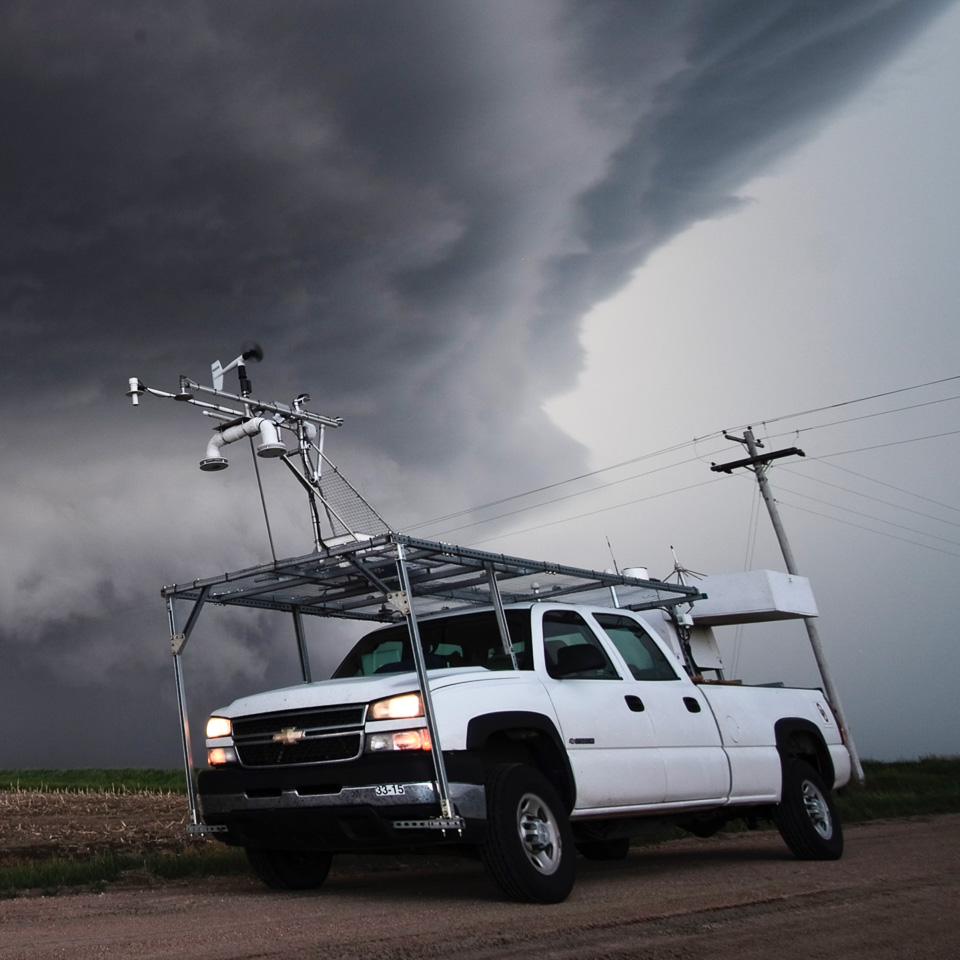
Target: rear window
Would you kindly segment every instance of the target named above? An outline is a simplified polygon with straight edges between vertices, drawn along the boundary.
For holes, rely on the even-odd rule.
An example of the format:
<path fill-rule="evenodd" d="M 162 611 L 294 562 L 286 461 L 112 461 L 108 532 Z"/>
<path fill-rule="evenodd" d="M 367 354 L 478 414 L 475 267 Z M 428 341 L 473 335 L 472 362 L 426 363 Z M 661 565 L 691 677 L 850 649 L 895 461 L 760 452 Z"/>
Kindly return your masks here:
<path fill-rule="evenodd" d="M 659 647 L 643 628 L 632 619 L 618 615 L 596 614 L 594 618 L 614 643 L 627 664 L 635 680 L 677 680 L 678 676 Z"/>
<path fill-rule="evenodd" d="M 511 657 L 504 651 L 494 611 L 417 622 L 428 668 L 484 667 L 489 670 L 512 670 Z M 415 670 L 407 625 L 404 623 L 367 634 L 357 643 L 333 674 L 334 678 L 356 677 Z M 509 610 L 505 612 L 518 667 L 525 670 L 533 669 L 530 649 L 530 616 L 528 611 Z"/>

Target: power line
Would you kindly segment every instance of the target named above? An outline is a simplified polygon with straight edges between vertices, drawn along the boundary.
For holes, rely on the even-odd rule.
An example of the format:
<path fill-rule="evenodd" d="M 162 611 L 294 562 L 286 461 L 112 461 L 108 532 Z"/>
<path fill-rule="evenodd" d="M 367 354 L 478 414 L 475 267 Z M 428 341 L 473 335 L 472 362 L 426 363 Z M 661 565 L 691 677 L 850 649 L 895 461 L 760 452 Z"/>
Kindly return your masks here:
<path fill-rule="evenodd" d="M 791 490 L 780 485 L 779 489 L 786 490 L 787 493 L 839 510 L 899 529 L 955 546 L 960 547 L 960 542 L 954 541 L 950 539 L 927 533 L 921 530 L 887 520 L 849 508 L 801 493 L 795 490 Z"/>
<path fill-rule="evenodd" d="M 434 536 L 442 536 L 465 529 L 557 503 L 603 490 L 613 486 L 649 476 L 676 467 L 699 461 L 698 456 L 644 472 L 592 487 L 587 490 L 572 493 L 526 506 L 515 510 L 478 520 L 439 532 Z M 463 514 L 453 514 L 451 519 Z M 504 502 L 513 498 L 505 498 Z M 421 526 L 426 524 L 417 524 Z"/>
<path fill-rule="evenodd" d="M 804 477 L 815 482 L 885 505 L 940 523 L 960 527 L 960 523 L 944 519 L 899 505 L 887 500 L 857 491 L 847 487 L 804 474 L 795 469 L 783 468 L 785 472 Z"/>
<path fill-rule="evenodd" d="M 691 447 L 695 450 L 699 443 L 722 436 L 725 431 L 719 430 L 702 436 L 568 478 L 482 504 L 411 524 L 407 529 L 416 529 L 457 519 L 583 480 L 592 478 L 632 464 L 649 460 Z M 958 380 L 960 375 L 956 375 L 793 413 L 757 421 L 765 425 L 852 405 Z M 628 480 L 640 478 L 670 467 L 689 463 L 696 459 L 703 461 L 705 454 L 698 453 L 695 457 L 678 463 L 584 490 L 476 521 L 441 532 L 437 536 L 511 516 L 567 499 L 571 499 Z M 957 434 L 959 430 L 820 455 L 809 459 L 821 461 L 831 458 L 929 439 L 934 439 Z M 799 429 L 790 433 L 813 430 L 918 408 L 960 398 L 957 396 L 898 408 Z M 899 491 L 928 500 L 905 490 Z M 784 436 L 788 434 L 777 434 L 770 437 Z"/>
<path fill-rule="evenodd" d="M 653 495 L 579 514 L 575 516 L 563 518 L 523 529 L 500 534 L 471 542 L 471 546 L 525 533 L 596 515 L 636 504 L 682 492 L 726 479 L 725 477 L 716 477 L 683 487 L 676 488 Z"/>
<path fill-rule="evenodd" d="M 830 454 L 821 454 L 816 459 L 821 460 L 856 453 L 863 452 L 931 439 L 935 439 L 960 434 L 960 430 L 956 430 L 935 434 L 912 438 L 848 450 L 841 451 Z"/>
<path fill-rule="evenodd" d="M 674 464 L 670 464 L 664 467 L 659 467 L 644 473 L 638 474 L 595 487 L 585 491 L 581 491 L 555 498 L 551 500 L 531 505 L 516 510 L 479 520 L 453 528 L 449 528 L 436 534 L 436 536 L 443 536 L 460 530 L 516 515 L 540 507 L 571 499 L 624 482 L 631 480 L 638 479 L 677 466 L 681 466 L 698 460 L 702 460 L 702 455 L 684 460 Z M 945 436 L 948 436 L 960 433 L 960 430 L 945 433 L 913 438 L 865 447 L 852 450 L 842 451 L 824 455 L 810 459 L 821 460 L 830 457 L 836 457 L 852 453 L 861 452 L 909 443 L 929 439 L 933 439 Z M 659 451 L 655 453 L 625 461 L 612 467 L 605 468 L 595 471 L 591 474 L 586 474 L 574 479 L 579 479 L 584 476 L 589 476 L 598 474 L 617 467 L 626 465 L 643 460 L 650 459 L 658 455 L 662 455 L 666 452 L 671 452 L 696 443 L 699 441 L 695 440 L 682 444 L 676 445 L 671 448 L 666 448 L 665 451 Z M 528 494 L 536 493 L 546 489 L 562 485 L 564 480 L 546 487 L 533 491 L 528 491 Z M 506 502 L 519 498 L 527 494 L 519 494 L 509 498 L 505 498 L 499 503 Z M 467 515 L 472 512 L 468 510 L 455 514 L 449 516 L 450 519 L 460 516 Z M 417 527 L 427 525 L 426 520 L 422 523 L 413 525 Z M 535 526 L 524 531 L 540 529 Z M 578 516 L 587 516 L 592 514 L 582 514 Z M 482 540 L 476 542 L 481 543 L 486 541 Z M 641 501 L 630 501 L 633 502 L 643 502 Z M 690 488 L 681 488 L 685 490 Z M 608 510 L 613 508 L 604 508 Z M 497 538 L 488 538 L 492 540 Z"/>
<path fill-rule="evenodd" d="M 440 523 L 529 496 L 595 476 L 639 462 L 680 450 L 696 441 L 686 441 L 667 448 L 604 467 L 520 493 L 512 495 L 442 516 L 420 521 L 409 526 L 408 529 L 415 529 L 436 523 Z M 599 487 L 593 487 L 589 490 L 600 489 Z"/>
<path fill-rule="evenodd" d="M 918 409 L 946 402 L 960 399 L 959 395 L 917 404 L 910 405 L 839 420 L 832 421 L 807 427 L 800 427 L 793 430 L 778 434 L 766 434 L 765 438 L 770 440 L 782 438 L 829 427 L 851 423 L 896 413 Z M 764 423 L 774 421 L 760 421 Z"/>
<path fill-rule="evenodd" d="M 960 554 L 938 548 L 930 545 L 917 542 L 912 540 L 839 518 L 830 516 L 816 511 L 783 501 L 782 505 L 786 507 L 859 529 L 915 546 L 960 559 Z"/>
<path fill-rule="evenodd" d="M 795 413 L 754 422 L 759 422 L 765 425 L 838 408 L 911 391 L 952 381 L 960 380 L 960 374 L 949 377 L 888 391 L 823 406 Z M 743 429 L 750 424 L 743 424 L 738 427 L 730 429 Z"/>
<path fill-rule="evenodd" d="M 836 470 L 841 471 L 872 482 L 896 491 L 953 511 L 960 513 L 960 508 L 942 502 L 913 492 L 881 480 L 861 474 L 855 471 L 840 466 L 836 464 L 824 462 L 824 465 Z M 810 458 L 813 462 L 818 462 L 821 458 Z"/>

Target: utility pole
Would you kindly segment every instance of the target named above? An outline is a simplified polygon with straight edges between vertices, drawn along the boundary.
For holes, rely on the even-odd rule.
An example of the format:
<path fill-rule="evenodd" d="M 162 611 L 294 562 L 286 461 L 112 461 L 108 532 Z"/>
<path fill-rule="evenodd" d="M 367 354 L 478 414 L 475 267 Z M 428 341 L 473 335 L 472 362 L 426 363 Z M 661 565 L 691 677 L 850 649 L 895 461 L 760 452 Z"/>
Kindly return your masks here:
<path fill-rule="evenodd" d="M 790 455 L 804 456 L 804 452 L 795 447 L 760 455 L 758 448 L 763 445 L 756 440 L 751 427 L 747 427 L 742 438 L 724 434 L 727 438 L 744 444 L 750 454 L 749 458 L 725 464 L 711 466 L 711 471 L 731 474 L 734 469 L 744 467 L 752 470 L 756 476 L 761 495 L 767 508 L 783 557 L 788 573 L 796 576 L 800 575 L 767 478 L 766 473 L 771 461 Z M 845 718 L 839 696 L 831 678 L 814 618 L 804 617 L 803 619 L 816 663 L 824 685 L 825 692 L 845 732 L 855 778 L 862 783 L 865 777 L 849 726 Z"/>

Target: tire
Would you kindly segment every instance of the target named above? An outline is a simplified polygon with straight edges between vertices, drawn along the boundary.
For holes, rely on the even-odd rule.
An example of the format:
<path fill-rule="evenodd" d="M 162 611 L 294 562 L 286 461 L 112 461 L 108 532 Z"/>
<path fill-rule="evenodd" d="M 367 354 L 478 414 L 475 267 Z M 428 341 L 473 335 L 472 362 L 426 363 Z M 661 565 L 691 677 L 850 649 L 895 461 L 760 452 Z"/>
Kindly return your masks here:
<path fill-rule="evenodd" d="M 841 857 L 843 850 L 843 835 L 841 823 L 829 791 L 818 773 L 810 764 L 800 760 L 789 760 L 783 767 L 781 801 L 774 811 L 774 820 L 781 835 L 788 847 L 800 860 L 835 860 Z"/>
<path fill-rule="evenodd" d="M 493 880 L 508 898 L 522 902 L 559 903 L 569 895 L 575 880 L 576 848 L 567 816 L 557 792 L 541 773 L 534 768 L 523 764 L 503 764 L 492 768 L 486 780 L 487 814 L 487 834 L 481 849 L 482 859 Z"/>
<path fill-rule="evenodd" d="M 618 861 L 626 858 L 630 848 L 630 837 L 584 841 L 577 845 L 577 849 L 585 859 L 593 861 Z"/>
<path fill-rule="evenodd" d="M 329 872 L 332 860 L 332 855 L 320 852 L 261 849 L 246 848 L 247 859 L 258 877 L 269 887 L 282 890 L 306 890 L 319 888 L 325 881 Z"/>

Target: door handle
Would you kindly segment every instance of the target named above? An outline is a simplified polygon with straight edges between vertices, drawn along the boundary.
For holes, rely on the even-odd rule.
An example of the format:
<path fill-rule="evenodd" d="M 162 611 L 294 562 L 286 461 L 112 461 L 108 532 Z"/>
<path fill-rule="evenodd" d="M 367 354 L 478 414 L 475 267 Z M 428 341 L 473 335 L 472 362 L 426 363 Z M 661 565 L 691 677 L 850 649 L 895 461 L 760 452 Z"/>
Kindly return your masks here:
<path fill-rule="evenodd" d="M 634 712 L 642 712 L 645 710 L 645 706 L 640 698 L 634 695 L 626 695 L 624 698 L 629 709 Z"/>
<path fill-rule="evenodd" d="M 697 713 L 701 712 L 701 703 L 695 698 L 687 696 L 682 699 L 688 711 L 692 713 Z"/>

